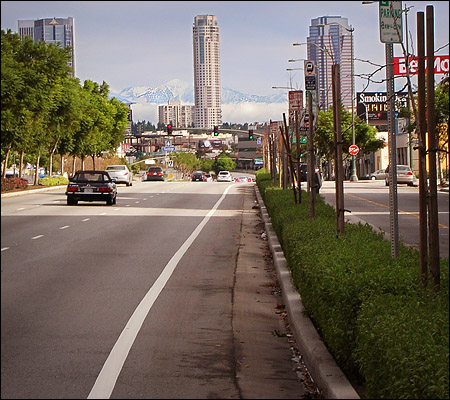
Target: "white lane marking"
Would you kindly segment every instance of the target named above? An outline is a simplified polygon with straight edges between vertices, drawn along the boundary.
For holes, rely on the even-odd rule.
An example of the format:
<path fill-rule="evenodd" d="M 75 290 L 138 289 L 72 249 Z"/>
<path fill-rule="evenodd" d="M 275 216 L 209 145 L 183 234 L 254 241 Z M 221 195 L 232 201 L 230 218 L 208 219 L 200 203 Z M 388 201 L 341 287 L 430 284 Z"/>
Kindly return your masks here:
<path fill-rule="evenodd" d="M 45 235 L 37 235 L 37 236 L 30 238 L 33 240 L 43 237 Z"/>
<path fill-rule="evenodd" d="M 98 215 L 107 215 L 107 213 L 105 212 L 101 213 Z"/>
<path fill-rule="evenodd" d="M 61 230 L 69 228 L 69 226 L 63 226 L 59 228 Z"/>
<path fill-rule="evenodd" d="M 1 248 L 1 250 L 2 252 L 9 249 L 9 247 L 3 247 L 5 248 Z"/>
<path fill-rule="evenodd" d="M 99 374 L 94 385 L 87 398 L 90 399 L 109 399 L 121 370 L 130 350 L 145 319 L 152 306 L 165 286 L 180 260 L 200 233 L 203 228 L 220 205 L 230 189 L 235 185 L 228 186 L 220 198 L 166 265 L 160 275 L 141 301 L 118 338 Z"/>
<path fill-rule="evenodd" d="M 22 207 L 23 208 L 18 208 L 17 211 L 20 211 L 26 209 Z"/>
<path fill-rule="evenodd" d="M 115 208 L 114 211 L 116 211 L 120 210 L 120 208 Z"/>
<path fill-rule="evenodd" d="M 90 218 L 86 218 L 81 221 L 84 222 L 91 220 L 90 219 Z"/>

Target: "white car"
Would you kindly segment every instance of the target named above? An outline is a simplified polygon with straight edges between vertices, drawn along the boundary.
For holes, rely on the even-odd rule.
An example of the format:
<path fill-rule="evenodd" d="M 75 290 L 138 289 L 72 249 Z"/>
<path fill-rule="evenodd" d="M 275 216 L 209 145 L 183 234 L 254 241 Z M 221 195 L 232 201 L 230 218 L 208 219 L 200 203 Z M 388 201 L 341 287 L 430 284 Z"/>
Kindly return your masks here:
<path fill-rule="evenodd" d="M 133 182 L 133 175 L 126 165 L 108 165 L 105 170 L 108 172 L 111 177 L 115 179 L 116 184 L 119 183 L 125 183 L 127 187 L 128 186 L 132 186 Z"/>
<path fill-rule="evenodd" d="M 232 177 L 229 171 L 220 171 L 217 176 L 217 182 L 232 182 Z"/>

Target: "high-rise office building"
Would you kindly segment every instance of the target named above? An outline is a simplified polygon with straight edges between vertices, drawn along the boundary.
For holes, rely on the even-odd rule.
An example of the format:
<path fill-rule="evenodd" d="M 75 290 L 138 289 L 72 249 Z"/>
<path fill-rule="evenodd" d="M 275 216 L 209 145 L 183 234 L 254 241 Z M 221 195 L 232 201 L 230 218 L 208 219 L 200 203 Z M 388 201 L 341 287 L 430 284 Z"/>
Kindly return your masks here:
<path fill-rule="evenodd" d="M 212 15 L 199 15 L 194 18 L 193 33 L 194 86 L 194 95 L 195 99 L 194 118 L 194 126 L 198 128 L 204 128 L 211 129 L 216 125 L 221 125 L 222 121 L 221 108 L 221 96 L 219 31 L 217 17 Z"/>
<path fill-rule="evenodd" d="M 190 105 L 181 105 L 181 101 L 169 101 L 167 105 L 162 105 L 158 106 L 158 110 L 159 122 L 165 125 L 170 124 L 176 128 L 187 128 L 192 127 L 193 119 L 193 114 L 194 106 Z"/>
<path fill-rule="evenodd" d="M 332 105 L 332 68 L 333 63 L 340 65 L 341 91 L 341 101 L 345 109 L 350 110 L 352 103 L 352 64 L 354 61 L 352 57 L 353 36 L 348 25 L 348 19 L 337 16 L 323 16 L 311 20 L 311 25 L 309 28 L 309 36 L 307 39 L 307 44 L 308 59 L 315 61 L 318 74 L 318 81 L 319 105 L 321 110 L 328 110 Z"/>
<path fill-rule="evenodd" d="M 75 33 L 74 18 L 70 17 L 66 18 L 46 18 L 35 20 L 18 20 L 18 32 L 22 40 L 23 40 L 25 36 L 30 36 L 35 42 L 42 41 L 46 43 L 52 43 L 64 48 L 70 46 L 72 50 L 71 52 L 72 57 L 69 63 L 73 70 L 73 74 L 75 77 Z"/>

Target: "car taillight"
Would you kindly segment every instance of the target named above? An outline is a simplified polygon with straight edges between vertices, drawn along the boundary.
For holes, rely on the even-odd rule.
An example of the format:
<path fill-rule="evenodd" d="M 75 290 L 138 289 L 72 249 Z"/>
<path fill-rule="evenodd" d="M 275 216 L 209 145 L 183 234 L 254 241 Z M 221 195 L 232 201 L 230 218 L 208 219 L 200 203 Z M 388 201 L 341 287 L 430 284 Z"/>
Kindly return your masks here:
<path fill-rule="evenodd" d="M 125 175 L 128 175 L 128 172 L 125 172 Z"/>
<path fill-rule="evenodd" d="M 103 192 L 103 193 L 107 192 L 111 192 L 112 190 L 111 188 L 107 187 L 101 187 L 97 190 L 99 190 L 99 192 Z"/>
<path fill-rule="evenodd" d="M 413 172 L 409 171 L 408 171 L 407 175 L 413 175 Z"/>
<path fill-rule="evenodd" d="M 160 176 L 164 175 L 164 173 L 160 172 L 156 174 Z"/>
<path fill-rule="evenodd" d="M 67 191 L 70 192 L 74 192 L 79 191 L 79 190 L 78 186 L 68 186 Z"/>

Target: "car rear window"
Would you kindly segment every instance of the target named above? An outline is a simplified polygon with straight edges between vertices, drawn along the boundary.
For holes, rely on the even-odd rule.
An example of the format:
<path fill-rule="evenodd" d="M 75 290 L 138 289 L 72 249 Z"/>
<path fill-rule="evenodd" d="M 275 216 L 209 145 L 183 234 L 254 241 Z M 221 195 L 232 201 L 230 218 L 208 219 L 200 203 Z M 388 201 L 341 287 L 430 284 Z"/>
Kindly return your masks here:
<path fill-rule="evenodd" d="M 79 173 L 81 174 L 76 174 L 74 178 L 74 181 L 83 181 L 96 182 L 100 182 L 109 181 L 109 177 L 107 175 L 99 173 Z"/>
<path fill-rule="evenodd" d="M 152 167 L 147 170 L 150 172 L 161 172 L 162 170 L 162 168 L 160 167 Z"/>
<path fill-rule="evenodd" d="M 125 170 L 125 166 L 109 166 L 105 169 L 108 170 L 114 171 L 121 170 Z"/>

